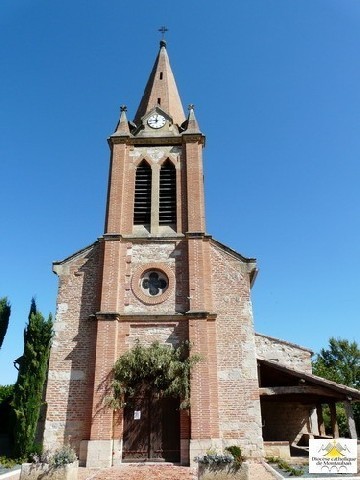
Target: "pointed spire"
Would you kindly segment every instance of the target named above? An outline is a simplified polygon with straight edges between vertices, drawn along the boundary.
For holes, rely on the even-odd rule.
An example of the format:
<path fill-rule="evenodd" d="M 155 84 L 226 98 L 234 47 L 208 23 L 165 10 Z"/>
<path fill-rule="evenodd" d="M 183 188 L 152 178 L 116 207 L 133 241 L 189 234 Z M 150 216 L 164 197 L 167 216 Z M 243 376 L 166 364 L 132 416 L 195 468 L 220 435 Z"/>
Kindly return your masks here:
<path fill-rule="evenodd" d="M 174 122 L 179 125 L 184 122 L 185 116 L 176 84 L 171 68 L 166 48 L 166 40 L 160 40 L 160 50 L 156 59 L 145 89 L 144 94 L 141 101 L 135 116 L 134 122 L 139 125 L 142 117 L 153 108 L 158 106 L 166 113 L 171 116 Z"/>
<path fill-rule="evenodd" d="M 128 122 L 126 114 L 127 108 L 124 104 L 120 107 L 121 115 L 120 113 L 120 118 L 116 129 L 113 135 L 111 136 L 128 136 L 130 135 L 130 131 Z"/>
<path fill-rule="evenodd" d="M 201 133 L 196 117 L 195 118 L 194 105 L 190 104 L 188 108 L 189 112 L 188 117 L 185 124 L 183 126 L 185 129 L 184 133 Z"/>

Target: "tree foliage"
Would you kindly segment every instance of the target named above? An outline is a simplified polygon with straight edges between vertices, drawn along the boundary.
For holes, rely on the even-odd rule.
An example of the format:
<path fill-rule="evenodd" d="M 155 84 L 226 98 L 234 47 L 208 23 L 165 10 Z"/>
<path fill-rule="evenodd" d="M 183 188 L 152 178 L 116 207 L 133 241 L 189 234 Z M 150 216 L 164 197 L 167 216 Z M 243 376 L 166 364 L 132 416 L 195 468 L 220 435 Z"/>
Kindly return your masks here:
<path fill-rule="evenodd" d="M 6 297 L 2 297 L 4 298 L 0 298 L 0 349 L 1 347 L 8 328 L 9 320 L 11 312 L 11 307 Z"/>
<path fill-rule="evenodd" d="M 351 342 L 347 340 L 338 338 L 331 337 L 329 340 L 329 349 L 322 349 L 313 363 L 313 370 L 314 374 L 344 385 L 359 389 L 360 387 L 360 349 L 358 345 L 355 341 Z"/>
<path fill-rule="evenodd" d="M 43 391 L 46 378 L 52 334 L 52 328 L 53 324 L 51 314 L 46 321 L 41 313 L 37 311 L 34 298 L 32 299 L 28 324 L 24 332 L 24 351 L 23 356 L 18 359 L 19 369 L 18 378 L 14 388 L 14 398 L 12 404 L 14 415 L 14 452 L 15 456 L 20 457 L 26 456 L 31 452 L 36 434 L 37 423 L 39 418 L 42 403 Z"/>
<path fill-rule="evenodd" d="M 165 345 L 155 342 L 148 346 L 144 346 L 137 342 L 134 348 L 122 355 L 115 364 L 113 371 L 113 383 L 112 381 L 113 395 L 111 402 L 112 406 L 121 408 L 125 406 L 125 399 L 130 399 L 137 394 L 149 392 L 157 394 L 161 396 L 170 396 L 180 398 L 181 401 L 180 408 L 188 408 L 190 400 L 190 375 L 192 366 L 200 360 L 200 357 L 196 355 L 189 356 L 189 346 L 188 341 L 175 348 L 169 345 Z"/>
<path fill-rule="evenodd" d="M 331 337 L 329 340 L 329 347 L 326 349 L 322 348 L 313 362 L 313 373 L 327 379 L 353 388 L 360 389 L 360 348 L 356 341 L 350 342 L 345 339 Z M 340 433 L 343 437 L 348 435 L 348 429 L 345 412 L 342 405 L 337 405 L 337 415 Z M 354 415 L 357 431 L 360 432 L 360 404 L 356 402 L 353 406 Z M 324 414 L 325 425 L 330 423 L 330 416 L 325 409 Z"/>
<path fill-rule="evenodd" d="M 0 434 L 4 435 L 8 435 L 11 431 L 10 416 L 11 418 L 11 407 L 10 405 L 13 398 L 14 385 L 0 385 Z"/>
<path fill-rule="evenodd" d="M 14 385 L 0 385 L 0 404 L 4 401 L 9 400 L 7 399 L 12 398 L 14 390 Z"/>

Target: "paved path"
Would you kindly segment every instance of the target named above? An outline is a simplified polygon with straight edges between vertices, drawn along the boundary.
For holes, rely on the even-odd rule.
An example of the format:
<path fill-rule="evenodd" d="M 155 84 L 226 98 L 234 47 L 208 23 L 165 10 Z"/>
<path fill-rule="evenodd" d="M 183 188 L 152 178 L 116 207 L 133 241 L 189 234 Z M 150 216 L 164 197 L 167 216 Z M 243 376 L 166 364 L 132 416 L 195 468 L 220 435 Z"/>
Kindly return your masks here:
<path fill-rule="evenodd" d="M 198 480 L 197 468 L 183 467 L 168 465 L 129 464 L 103 469 L 92 469 L 79 467 L 78 480 Z M 250 480 L 275 480 L 276 477 L 269 473 L 262 464 L 250 463 Z"/>
<path fill-rule="evenodd" d="M 250 480 L 274 480 L 279 478 L 271 473 L 265 468 L 263 464 L 259 463 L 250 463 L 249 470 L 249 476 Z"/>
<path fill-rule="evenodd" d="M 99 470 L 79 467 L 78 480 L 197 480 L 196 469 L 188 467 L 182 467 L 170 465 L 127 464 L 116 467 L 112 467 Z"/>
<path fill-rule="evenodd" d="M 16 469 L 18 470 L 12 471 L 7 470 L 6 472 L 2 471 L 0 473 L 0 480 L 17 480 L 20 478 L 20 474 L 21 470 L 20 469 Z"/>
<path fill-rule="evenodd" d="M 101 469 L 95 469 L 80 467 L 78 473 L 78 480 L 197 480 L 197 468 L 183 467 L 168 465 L 126 464 L 120 466 Z M 267 471 L 263 465 L 252 463 L 250 466 L 250 480 L 276 480 L 276 478 Z M 0 479 L 9 480 L 18 480 L 20 475 L 20 469 L 12 475 L 9 472 L 3 476 L 1 474 Z"/>

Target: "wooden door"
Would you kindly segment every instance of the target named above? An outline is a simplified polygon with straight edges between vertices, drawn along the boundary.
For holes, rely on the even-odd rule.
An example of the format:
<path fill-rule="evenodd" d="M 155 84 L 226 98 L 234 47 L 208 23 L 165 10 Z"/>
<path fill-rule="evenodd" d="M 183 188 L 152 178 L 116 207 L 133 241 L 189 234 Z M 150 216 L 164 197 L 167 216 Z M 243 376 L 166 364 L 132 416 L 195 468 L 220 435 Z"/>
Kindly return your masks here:
<path fill-rule="evenodd" d="M 123 462 L 154 461 L 180 462 L 180 428 L 179 401 L 171 398 L 158 398 L 148 395 L 132 399 L 129 405 L 124 408 L 123 457 Z"/>

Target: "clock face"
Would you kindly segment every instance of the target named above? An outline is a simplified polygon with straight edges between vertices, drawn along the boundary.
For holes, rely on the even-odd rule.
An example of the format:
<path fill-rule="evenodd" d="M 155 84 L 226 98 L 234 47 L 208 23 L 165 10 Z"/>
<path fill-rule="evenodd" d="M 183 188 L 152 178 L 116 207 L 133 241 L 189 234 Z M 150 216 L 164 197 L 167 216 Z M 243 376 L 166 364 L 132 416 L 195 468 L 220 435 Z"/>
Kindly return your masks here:
<path fill-rule="evenodd" d="M 148 119 L 147 122 L 150 127 L 156 129 L 160 128 L 164 126 L 166 122 L 166 119 L 161 115 L 156 113 L 156 114 L 151 115 Z"/>

